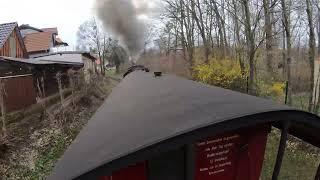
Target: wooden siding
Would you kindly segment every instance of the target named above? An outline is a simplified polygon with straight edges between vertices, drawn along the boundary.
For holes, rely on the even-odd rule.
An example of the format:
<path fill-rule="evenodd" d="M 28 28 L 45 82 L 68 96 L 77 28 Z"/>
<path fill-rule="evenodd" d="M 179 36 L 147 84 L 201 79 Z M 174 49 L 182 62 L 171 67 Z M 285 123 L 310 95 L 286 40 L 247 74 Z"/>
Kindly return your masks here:
<path fill-rule="evenodd" d="M 11 34 L 10 36 L 5 43 L 1 49 L 0 47 L 0 56 L 4 56 L 11 57 L 10 52 L 10 37 L 14 37 L 15 38 L 16 46 L 16 57 L 19 58 L 24 58 L 25 56 L 25 54 L 24 54 L 22 46 L 23 46 L 20 42 L 18 36 L 16 28 Z"/>
<path fill-rule="evenodd" d="M 31 75 L 19 75 L 21 76 L 2 77 L 0 78 L 5 79 L 5 84 L 6 94 L 5 98 L 6 112 L 10 112 L 27 108 L 31 105 L 36 103 L 36 93 L 33 80 L 33 76 Z"/>

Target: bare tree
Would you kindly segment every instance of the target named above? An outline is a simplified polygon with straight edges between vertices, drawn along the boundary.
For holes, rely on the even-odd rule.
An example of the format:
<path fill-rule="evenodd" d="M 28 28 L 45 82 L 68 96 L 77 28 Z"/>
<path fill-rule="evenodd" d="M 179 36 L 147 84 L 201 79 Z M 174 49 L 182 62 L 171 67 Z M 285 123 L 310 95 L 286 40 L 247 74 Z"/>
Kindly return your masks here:
<path fill-rule="evenodd" d="M 210 45 L 207 37 L 206 30 L 206 25 L 204 22 L 204 15 L 203 10 L 201 7 L 201 5 L 200 0 L 190 0 L 191 4 L 191 11 L 193 18 L 195 21 L 203 41 L 205 54 L 204 53 L 205 63 L 208 63 L 209 61 L 210 49 Z"/>
<path fill-rule="evenodd" d="M 195 45 L 194 43 L 195 39 L 194 33 L 195 35 L 195 21 L 192 17 L 190 9 L 191 4 L 190 0 L 183 4 L 182 1 L 183 0 L 180 0 L 182 11 L 181 9 L 181 13 L 184 14 L 180 17 L 184 19 L 180 20 L 182 21 L 182 29 L 185 29 L 185 34 L 186 38 L 183 38 L 182 44 L 185 46 L 188 53 L 188 59 L 190 72 L 192 75 L 192 70 L 194 62 L 194 51 Z M 182 33 L 181 36 L 184 36 Z"/>
<path fill-rule="evenodd" d="M 249 93 L 251 93 L 251 94 L 255 93 L 255 82 L 254 84 L 255 78 L 255 57 L 256 51 L 261 43 L 263 41 L 261 41 L 257 43 L 256 41 L 257 41 L 256 37 L 257 37 L 256 32 L 259 22 L 261 18 L 261 9 L 257 9 L 257 13 L 254 17 L 254 19 L 252 19 L 252 13 L 249 8 L 250 4 L 249 0 L 241 0 L 243 8 L 244 14 L 244 21 L 245 33 L 247 48 L 247 54 L 249 62 L 249 89 Z"/>
<path fill-rule="evenodd" d="M 310 75 L 310 87 L 309 102 L 308 109 L 310 112 L 314 110 L 314 103 L 313 105 L 314 93 L 314 71 L 315 53 L 316 46 L 315 41 L 315 36 L 313 18 L 313 11 L 312 6 L 310 0 L 306 0 L 306 10 L 308 19 L 309 29 L 309 57 Z"/>
<path fill-rule="evenodd" d="M 226 54 L 227 43 L 226 30 L 225 26 L 225 22 L 219 11 L 216 0 L 210 0 L 210 7 L 214 8 L 213 9 L 212 11 L 213 11 L 216 17 L 217 28 L 218 30 L 220 46 L 222 49 L 223 53 L 222 53 L 224 58 Z"/>
<path fill-rule="evenodd" d="M 238 9 L 238 2 L 236 0 L 232 0 L 232 4 L 234 11 L 233 15 L 234 29 L 235 47 L 236 56 L 239 60 L 240 67 L 243 74 L 245 71 L 245 63 L 242 57 L 242 53 L 244 48 L 243 47 L 243 42 L 240 33 L 241 28 L 240 25 L 239 18 L 240 14 L 235 10 Z"/>
<path fill-rule="evenodd" d="M 189 67 L 190 72 L 192 75 L 194 59 L 195 39 L 196 23 L 194 17 L 193 10 L 192 5 L 194 5 L 193 0 L 164 0 L 166 7 L 166 13 L 163 14 L 163 17 L 169 20 L 173 24 L 177 26 L 174 33 L 177 45 L 175 46 L 180 46 L 182 49 L 184 58 L 187 60 Z M 161 33 L 160 38 L 156 41 L 159 47 L 166 41 L 163 37 L 168 36 Z"/>
<path fill-rule="evenodd" d="M 272 56 L 273 46 L 272 48 L 273 42 L 272 26 L 271 19 L 271 15 L 272 9 L 270 1 L 272 0 L 263 0 L 263 4 L 265 20 L 265 27 L 266 51 L 267 71 L 272 73 L 273 69 L 272 64 L 273 54 Z"/>
<path fill-rule="evenodd" d="M 127 52 L 123 47 L 118 44 L 118 41 L 114 41 L 114 42 L 111 47 L 112 49 L 112 51 L 110 55 L 110 62 L 112 62 L 116 67 L 116 73 L 120 73 L 120 65 L 124 63 L 129 61 L 129 57 Z"/>
<path fill-rule="evenodd" d="M 43 120 L 45 116 L 46 112 L 46 103 L 45 99 L 46 95 L 45 91 L 44 78 L 42 75 L 41 77 L 37 77 L 36 82 L 36 86 L 38 94 L 37 97 L 39 104 L 40 102 L 41 108 L 41 115 L 40 119 Z"/>
<path fill-rule="evenodd" d="M 287 102 L 290 106 L 292 103 L 292 84 L 291 69 L 292 71 L 291 65 L 292 61 L 291 52 L 291 44 L 292 46 L 291 40 L 290 15 L 290 11 L 286 4 L 286 0 L 281 0 L 281 4 L 283 17 L 283 25 L 285 34 L 286 44 L 286 77 L 289 85 L 288 86 L 288 95 L 287 93 L 288 100 Z"/>
<path fill-rule="evenodd" d="M 316 1 L 317 13 L 317 29 L 318 43 L 318 54 L 320 54 L 320 6 L 319 2 Z"/>
<path fill-rule="evenodd" d="M 250 93 L 254 93 L 255 90 L 262 90 L 257 88 L 256 80 L 263 78 L 265 83 L 272 83 L 276 80 L 279 81 L 281 77 L 276 76 L 279 69 L 283 69 L 283 78 L 289 82 L 288 103 L 292 104 L 292 94 L 293 88 L 299 86 L 296 80 L 298 75 L 292 69 L 298 66 L 292 63 L 292 56 L 296 57 L 296 62 L 307 64 L 312 61 L 307 60 L 303 55 L 306 48 L 308 37 L 303 33 L 307 26 L 307 17 L 304 10 L 305 5 L 305 1 L 281 0 L 265 0 L 261 1 L 251 0 L 163 0 L 165 9 L 161 20 L 166 24 L 170 24 L 172 28 L 166 31 L 162 31 L 158 43 L 164 47 L 176 47 L 181 47 L 187 55 L 185 56 L 189 63 L 191 73 L 196 60 L 198 63 L 200 59 L 193 59 L 203 51 L 205 54 L 204 63 L 208 63 L 209 56 L 219 59 L 222 59 L 216 55 L 225 55 L 229 58 L 238 60 L 243 74 L 248 70 L 249 76 L 249 85 Z M 267 69 L 260 65 L 263 58 L 263 63 L 267 65 Z M 273 75 L 267 82 L 268 75 Z M 279 66 L 273 66 L 276 62 Z M 310 78 L 305 76 L 305 80 Z M 281 61 L 281 54 L 283 58 Z"/>
<path fill-rule="evenodd" d="M 79 28 L 77 34 L 77 49 L 82 50 L 90 51 L 94 53 L 99 57 L 100 61 L 100 65 L 101 75 L 105 75 L 105 63 L 108 51 L 110 43 L 109 40 L 111 37 L 107 35 L 107 34 L 96 20 L 97 19 L 93 18 L 89 20 L 84 22 Z M 97 67 L 96 63 L 94 64 L 95 68 L 95 72 L 98 73 Z"/>

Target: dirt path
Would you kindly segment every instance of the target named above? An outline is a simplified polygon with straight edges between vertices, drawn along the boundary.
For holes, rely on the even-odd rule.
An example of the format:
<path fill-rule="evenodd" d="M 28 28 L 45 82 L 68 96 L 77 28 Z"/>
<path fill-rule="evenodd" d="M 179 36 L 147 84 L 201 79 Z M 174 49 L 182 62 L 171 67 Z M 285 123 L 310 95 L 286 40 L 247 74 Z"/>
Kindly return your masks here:
<path fill-rule="evenodd" d="M 40 118 L 41 114 L 34 114 L 19 121 L 8 125 L 8 139 L 7 148 L 0 158 L 0 179 L 25 179 L 44 179 L 51 171 L 58 158 L 62 155 L 64 151 L 71 143 L 82 128 L 101 105 L 112 89 L 118 82 L 111 79 L 105 81 L 97 87 L 92 87 L 93 90 L 85 95 L 81 96 L 74 106 L 69 106 L 64 108 L 64 112 L 58 110 L 60 106 L 58 105 L 53 105 L 48 114 L 42 121 Z"/>

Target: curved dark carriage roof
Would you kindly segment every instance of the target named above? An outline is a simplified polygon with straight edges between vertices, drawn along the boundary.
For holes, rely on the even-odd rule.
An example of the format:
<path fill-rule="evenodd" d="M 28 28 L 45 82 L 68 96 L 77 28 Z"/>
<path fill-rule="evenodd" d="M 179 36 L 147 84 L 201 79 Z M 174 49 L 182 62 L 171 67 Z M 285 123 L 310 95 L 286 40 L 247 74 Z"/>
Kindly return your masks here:
<path fill-rule="evenodd" d="M 316 146 L 320 146 L 320 122 L 318 116 L 296 110 L 287 106 L 278 105 L 271 101 L 224 89 L 210 86 L 166 74 L 161 77 L 154 77 L 152 73 L 140 72 L 133 72 L 124 79 L 113 91 L 106 101 L 92 118 L 89 123 L 81 132 L 58 163 L 49 179 L 92 179 L 132 163 L 144 160 L 156 154 L 174 149 L 212 135 L 244 127 L 265 123 L 281 128 L 281 121 L 291 121 L 290 133 Z"/>

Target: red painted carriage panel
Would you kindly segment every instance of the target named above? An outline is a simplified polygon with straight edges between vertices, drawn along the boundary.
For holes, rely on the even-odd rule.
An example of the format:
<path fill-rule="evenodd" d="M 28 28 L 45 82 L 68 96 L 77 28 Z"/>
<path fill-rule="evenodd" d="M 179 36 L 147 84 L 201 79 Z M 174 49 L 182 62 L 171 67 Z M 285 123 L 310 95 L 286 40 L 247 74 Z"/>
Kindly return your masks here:
<path fill-rule="evenodd" d="M 267 136 L 270 131 L 270 126 L 261 126 L 259 127 L 243 129 L 208 138 L 197 143 L 196 146 L 196 157 L 195 172 L 196 170 L 195 180 L 259 180 L 263 162 Z M 100 180 L 147 180 L 147 176 L 146 163 L 140 163 L 133 166 L 128 167 L 115 172 L 110 176 L 101 178 Z"/>
<path fill-rule="evenodd" d="M 103 177 L 99 180 L 147 180 L 146 163 L 138 163 L 138 164 L 122 169 L 118 171 L 113 172 L 112 176 L 109 176 Z"/>
<path fill-rule="evenodd" d="M 196 154 L 197 154 L 196 161 L 196 180 L 259 180 L 260 174 L 261 172 L 268 132 L 270 131 L 270 127 L 263 127 L 244 129 L 240 131 L 225 134 L 209 138 L 206 139 L 197 143 Z"/>

